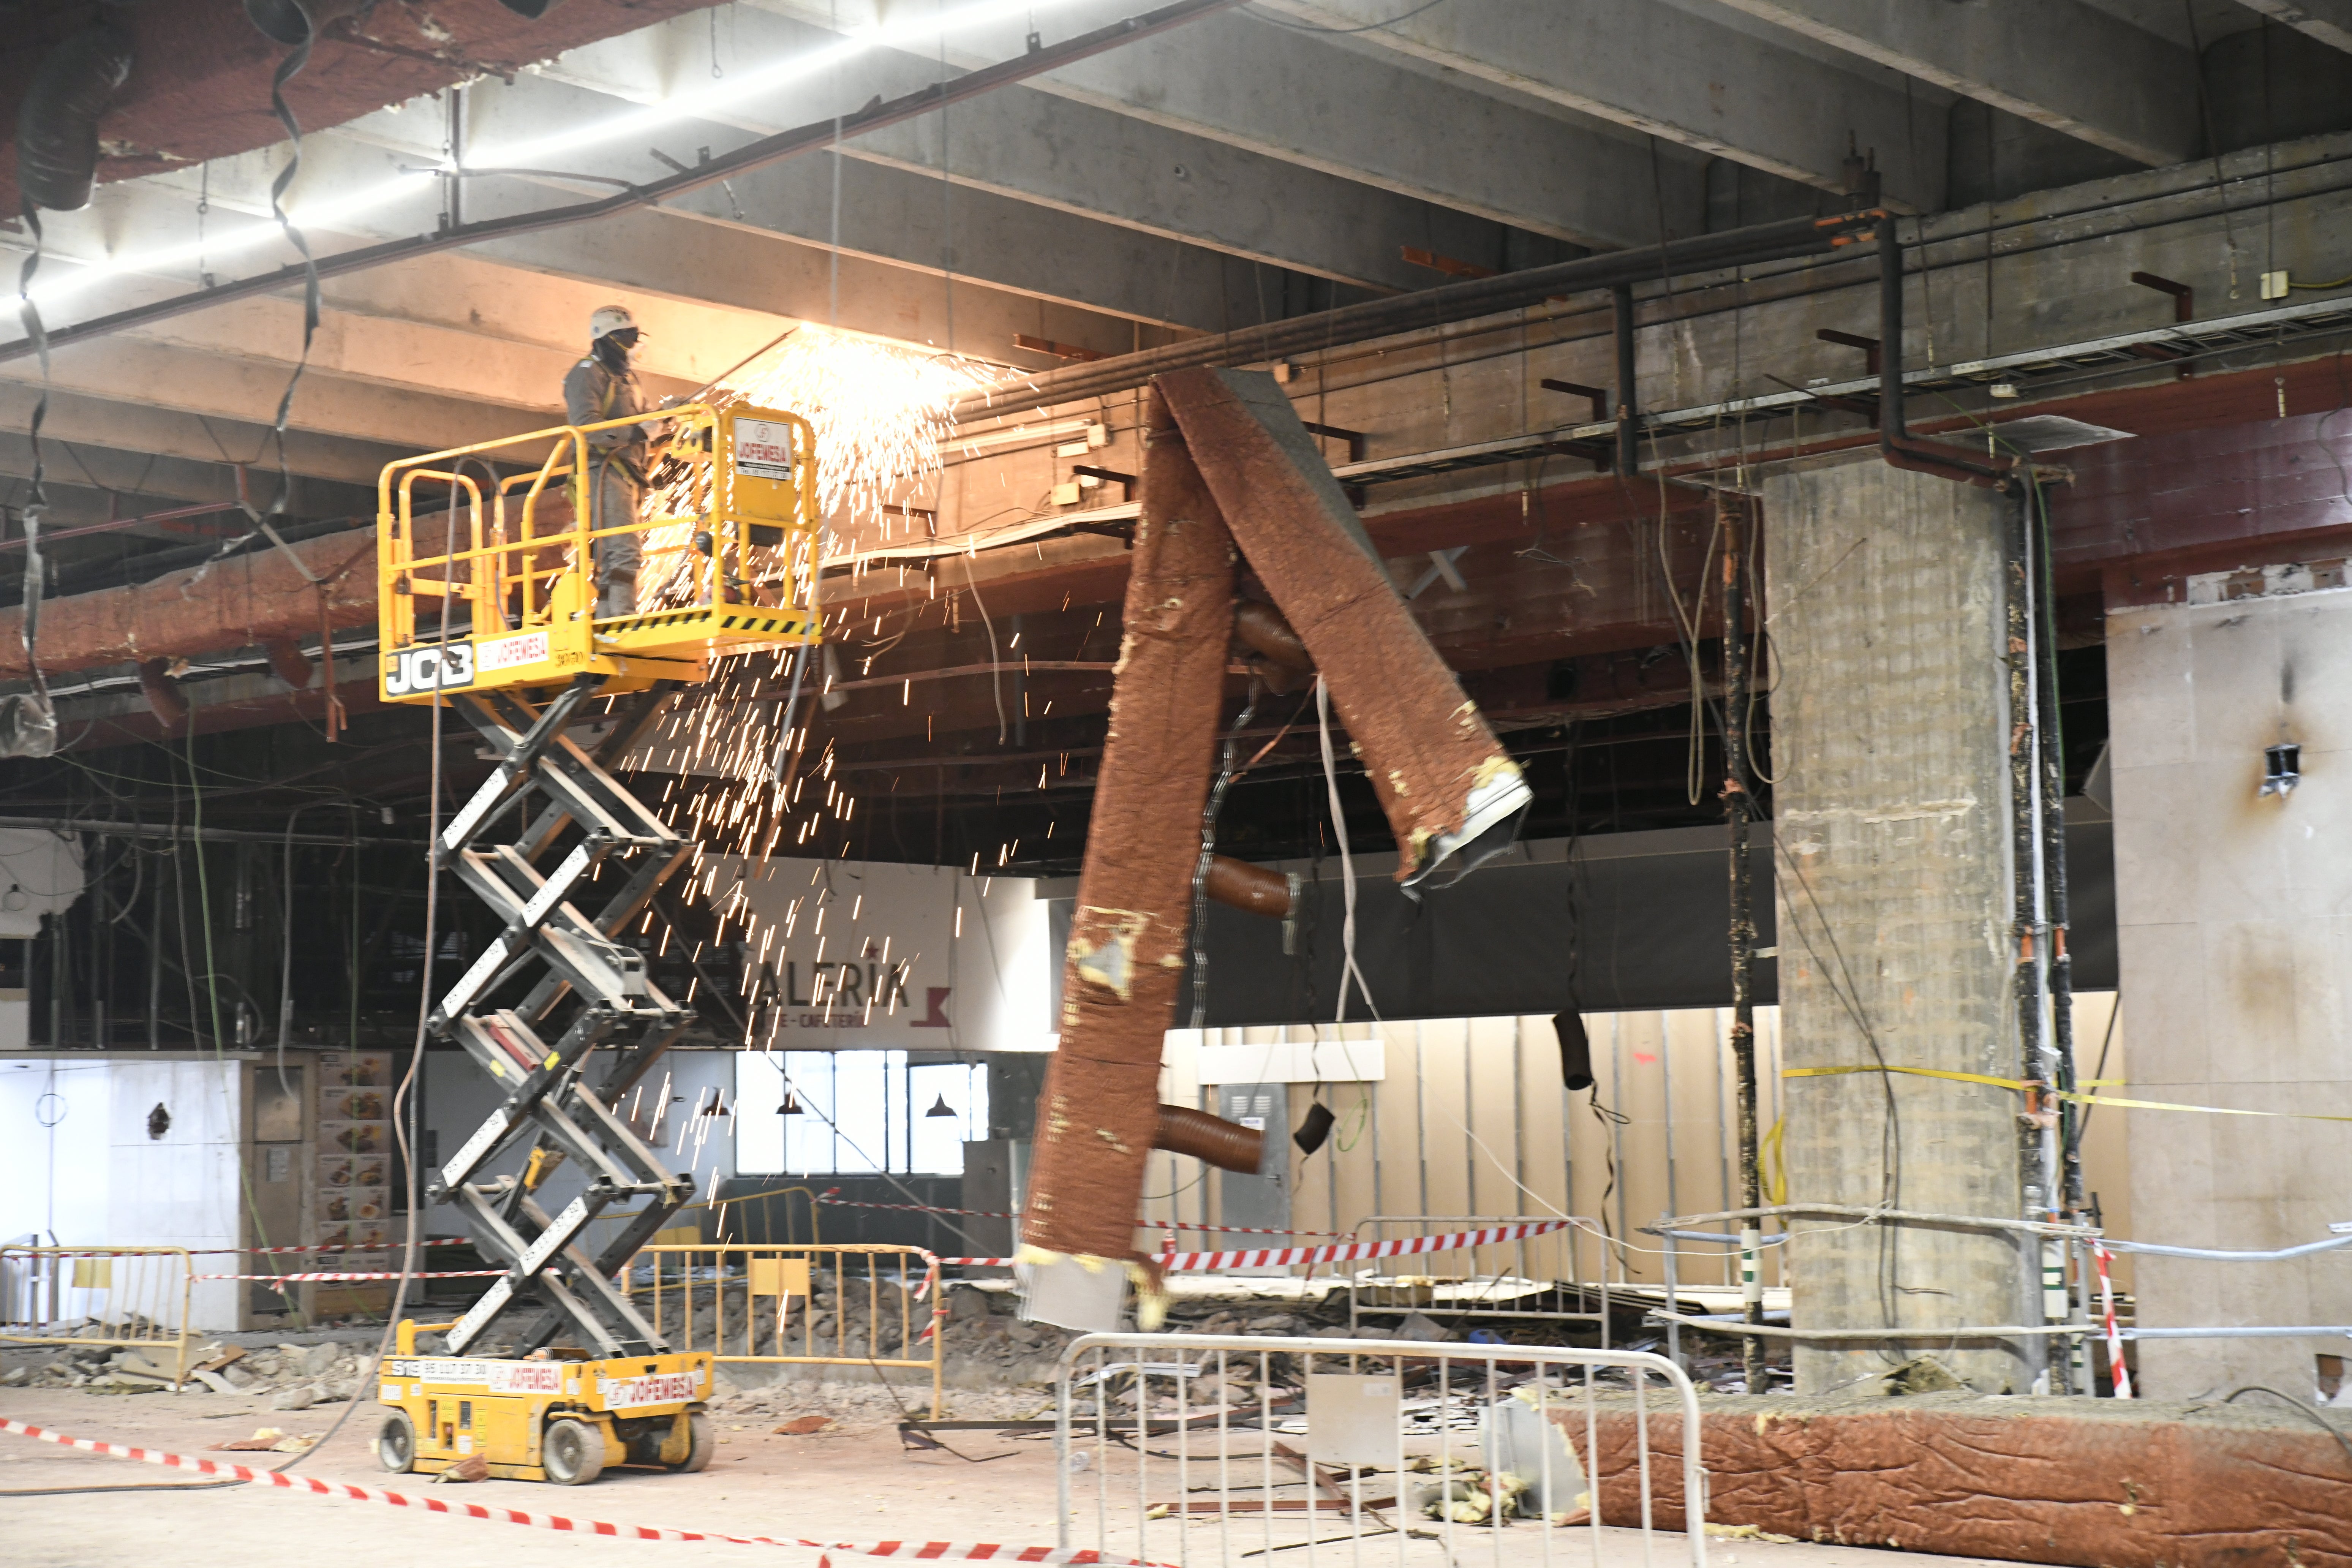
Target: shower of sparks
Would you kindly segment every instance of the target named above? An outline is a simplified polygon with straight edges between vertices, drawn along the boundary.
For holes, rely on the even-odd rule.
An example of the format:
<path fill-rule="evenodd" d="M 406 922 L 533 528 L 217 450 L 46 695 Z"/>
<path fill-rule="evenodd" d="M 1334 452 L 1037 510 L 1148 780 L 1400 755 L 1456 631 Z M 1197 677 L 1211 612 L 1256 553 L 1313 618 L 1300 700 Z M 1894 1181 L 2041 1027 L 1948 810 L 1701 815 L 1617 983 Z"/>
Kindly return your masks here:
<path fill-rule="evenodd" d="M 717 915 L 713 942 L 740 941 L 745 957 L 744 1046 L 752 1047 L 757 978 L 780 954 L 806 903 L 815 906 L 814 934 L 823 944 L 824 897 L 793 900 L 781 917 L 763 915 L 752 900 L 750 883 L 772 872 L 765 863 L 779 849 L 822 857 L 826 849 L 809 847 L 829 823 L 852 824 L 857 805 L 829 743 L 807 756 L 807 716 L 844 670 L 813 647 L 807 650 L 796 723 L 785 712 L 794 652 L 776 648 L 728 656 L 713 662 L 710 679 L 673 711 L 656 747 L 667 779 L 657 807 L 695 846 L 683 882 L 686 898 Z M 817 562 L 928 532 L 955 401 L 993 382 L 988 367 L 804 326 L 711 392 L 712 404 L 743 404 L 800 414 L 814 429 L 820 542 L 815 551 L 751 551 L 751 560 L 732 564 L 767 603 L 808 602 Z M 703 590 L 695 571 L 711 564 L 688 549 L 694 516 L 709 506 L 698 474 L 685 463 L 666 463 L 652 476 L 644 515 L 686 519 L 648 531 L 638 594 L 642 609 L 694 602 Z M 845 609 L 822 616 L 828 643 L 843 638 Z M 695 1116 L 675 1134 L 701 1144 L 709 1121 Z M 869 674 L 874 658 L 865 657 L 856 673 Z M 866 645 L 887 653 L 896 637 Z"/>
<path fill-rule="evenodd" d="M 947 357 L 919 353 L 812 328 L 802 329 L 722 388 L 725 393 L 760 405 L 798 412 L 813 423 L 818 450 L 819 508 L 839 534 L 864 536 L 867 523 L 885 543 L 919 524 L 903 510 L 928 491 L 940 468 L 940 448 L 951 428 L 950 411 L 959 398 L 993 384 L 986 367 Z"/>

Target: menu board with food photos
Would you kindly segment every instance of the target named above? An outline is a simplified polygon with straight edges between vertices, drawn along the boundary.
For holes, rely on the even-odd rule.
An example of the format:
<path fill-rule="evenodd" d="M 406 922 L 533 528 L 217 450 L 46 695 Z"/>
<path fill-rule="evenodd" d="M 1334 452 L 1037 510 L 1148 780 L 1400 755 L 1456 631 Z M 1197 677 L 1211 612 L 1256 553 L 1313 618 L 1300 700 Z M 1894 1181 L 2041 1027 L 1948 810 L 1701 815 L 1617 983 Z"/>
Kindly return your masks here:
<path fill-rule="evenodd" d="M 313 1211 L 317 1245 L 352 1250 L 327 1255 L 324 1267 L 357 1272 L 386 1268 L 391 1235 L 393 1058 L 388 1052 L 325 1052 L 320 1061 Z"/>

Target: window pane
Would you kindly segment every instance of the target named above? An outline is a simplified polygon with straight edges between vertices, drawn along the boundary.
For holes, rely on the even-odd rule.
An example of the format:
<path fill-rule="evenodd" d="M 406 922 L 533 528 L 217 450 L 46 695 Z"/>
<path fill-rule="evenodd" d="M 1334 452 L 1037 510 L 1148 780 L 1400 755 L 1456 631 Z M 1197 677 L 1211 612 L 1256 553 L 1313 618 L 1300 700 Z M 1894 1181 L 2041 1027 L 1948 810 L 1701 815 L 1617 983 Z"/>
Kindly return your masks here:
<path fill-rule="evenodd" d="M 912 1088 L 911 1161 L 905 1168 L 916 1173 L 961 1175 L 963 1171 L 963 1142 L 984 1137 L 988 1121 L 985 1068 L 969 1064 L 915 1067 L 908 1073 Z M 942 1102 L 954 1115 L 936 1117 L 929 1112 Z"/>
<path fill-rule="evenodd" d="M 753 1051 L 737 1052 L 735 1081 L 736 1143 L 737 1172 L 746 1174 L 774 1174 L 785 1172 L 785 1124 L 790 1120 L 776 1113 L 784 1101 L 782 1058 Z"/>

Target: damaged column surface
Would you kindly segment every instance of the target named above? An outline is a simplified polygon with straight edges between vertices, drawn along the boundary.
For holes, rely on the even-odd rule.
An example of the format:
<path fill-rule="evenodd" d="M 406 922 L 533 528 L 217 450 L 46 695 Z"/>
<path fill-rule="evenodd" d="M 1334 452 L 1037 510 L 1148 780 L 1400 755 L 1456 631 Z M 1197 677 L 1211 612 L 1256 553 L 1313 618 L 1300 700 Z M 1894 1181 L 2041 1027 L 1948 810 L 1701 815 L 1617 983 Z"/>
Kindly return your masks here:
<path fill-rule="evenodd" d="M 1143 486 L 1108 732 L 1065 962 L 1059 1043 L 1038 1103 L 1021 1254 L 1028 1315 L 1070 1327 L 1115 1327 L 1134 1256 L 1134 1225 L 1146 1159 L 1161 1128 L 1158 1086 L 1164 1035 L 1172 1019 L 1188 932 L 1202 813 L 1209 787 L 1233 618 L 1234 549 L 1227 527 L 1157 392 L 1148 398 Z"/>
<path fill-rule="evenodd" d="M 1130 1271 L 1156 1284 L 1132 1244 L 1146 1157 L 1155 1144 L 1235 1171 L 1283 1156 L 1288 1142 L 1157 1100 L 1163 1038 L 1174 1020 L 1230 644 L 1273 642 L 1278 664 L 1294 670 L 1309 660 L 1327 683 L 1402 847 L 1399 878 L 1416 883 L 1444 865 L 1462 871 L 1508 845 L 1529 796 L 1517 770 L 1405 607 L 1330 472 L 1271 376 L 1202 369 L 1155 380 L 1147 407 L 1143 489 L 1106 748 L 1065 963 L 1059 1045 L 1039 1104 L 1020 1267 L 1028 1317 L 1087 1331 L 1116 1327 Z M 1268 914 L 1287 915 L 1297 892 L 1283 878 L 1211 861 L 1209 894 Z M 1237 627 L 1234 594 L 1236 542 L 1276 602 Z M 1149 1328 L 1158 1310 L 1154 1289 L 1142 1314 Z"/>
<path fill-rule="evenodd" d="M 2003 543 L 2017 502 L 2001 493 L 1866 461 L 1779 474 L 1764 489 L 1772 642 L 1780 995 L 1790 1200 L 2012 1221 L 2025 1212 L 2019 1095 L 2005 1089 L 1881 1068 L 2025 1079 L 2012 999 L 2012 894 Z M 2018 1236 L 1934 1223 L 1797 1222 L 1791 1321 L 1799 1331 L 1855 1331 L 1851 1339 L 1797 1342 L 1798 1394 L 1916 1392 L 1958 1381 L 1989 1394 L 2032 1392 L 2046 1350 L 2038 1338 L 1952 1338 L 1950 1328 L 2035 1325 L 2042 1320 L 2035 1259 Z"/>
<path fill-rule="evenodd" d="M 1456 877 L 1508 845 L 1530 796 L 1518 771 L 1402 602 L 1354 510 L 1278 384 L 1265 373 L 1204 368 L 1164 374 L 1154 382 L 1173 413 L 1238 544 L 1324 679 L 1396 836 L 1400 881 L 1413 885 L 1453 860 Z"/>

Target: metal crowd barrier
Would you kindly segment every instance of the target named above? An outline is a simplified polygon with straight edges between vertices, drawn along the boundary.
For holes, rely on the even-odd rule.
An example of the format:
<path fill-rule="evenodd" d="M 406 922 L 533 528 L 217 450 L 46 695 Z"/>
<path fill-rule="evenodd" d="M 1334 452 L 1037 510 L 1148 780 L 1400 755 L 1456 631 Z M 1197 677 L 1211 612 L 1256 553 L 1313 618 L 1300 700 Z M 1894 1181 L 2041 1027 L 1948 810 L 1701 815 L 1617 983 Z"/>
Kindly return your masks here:
<path fill-rule="evenodd" d="M 187 1249 L 169 1247 L 0 1247 L 0 1340 L 18 1343 L 110 1346 L 170 1357 L 152 1363 L 177 1382 L 186 1379 L 193 1347 L 201 1337 L 190 1326 L 194 1268 Z"/>
<path fill-rule="evenodd" d="M 657 1330 L 678 1349 L 710 1350 L 719 1363 L 835 1365 L 925 1371 L 929 1374 L 933 1418 L 943 1415 L 943 1321 L 946 1311 L 938 1258 L 919 1247 L 884 1244 L 662 1245 L 642 1248 L 626 1277 L 630 1293 Z"/>
<path fill-rule="evenodd" d="M 1705 1568 L 1706 1477 L 1699 1455 L 1697 1403 L 1691 1381 L 1665 1358 L 1639 1352 L 1443 1344 L 1387 1340 L 1120 1333 L 1082 1335 L 1065 1351 L 1056 1373 L 1059 1546 L 1155 1563 L 1229 1567 L 1296 1551 L 1307 1565 L 1324 1550 L 1360 1568 L 1369 1547 L 1405 1568 L 1462 1568 L 1465 1552 L 1544 1564 L 1570 1551 L 1599 1563 L 1651 1563 L 1674 1546 L 1656 1537 L 1679 1526 L 1690 1568 Z"/>
<path fill-rule="evenodd" d="M 1571 1226 L 1540 1236 L 1443 1253 L 1423 1253 L 1381 1262 L 1386 1273 L 1353 1269 L 1347 1263 L 1332 1265 L 1345 1275 L 1351 1331 L 1370 1331 L 1365 1317 L 1399 1318 L 1412 1311 L 1454 1318 L 1500 1317 L 1597 1323 L 1607 1345 L 1608 1321 L 1605 1258 L 1599 1286 L 1601 1310 L 1588 1310 L 1578 1267 L 1579 1229 Z M 1376 1241 L 1437 1231 L 1469 1231 L 1526 1223 L 1527 1215 L 1369 1215 L 1356 1228 L 1361 1240 Z"/>

